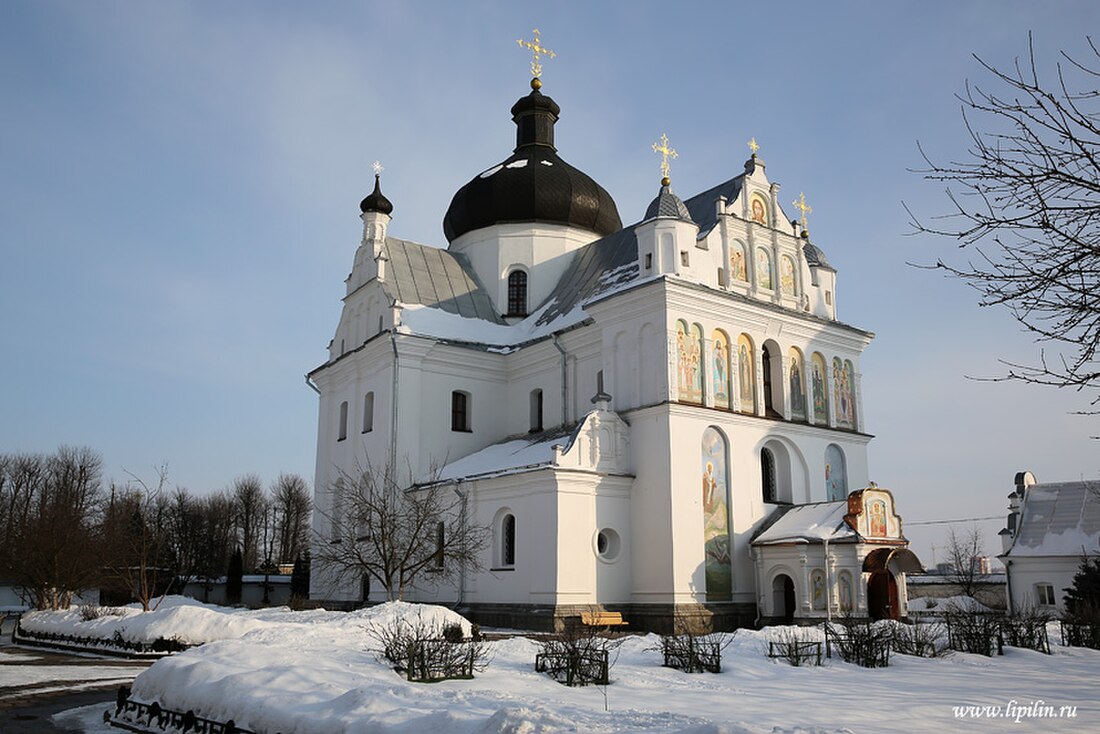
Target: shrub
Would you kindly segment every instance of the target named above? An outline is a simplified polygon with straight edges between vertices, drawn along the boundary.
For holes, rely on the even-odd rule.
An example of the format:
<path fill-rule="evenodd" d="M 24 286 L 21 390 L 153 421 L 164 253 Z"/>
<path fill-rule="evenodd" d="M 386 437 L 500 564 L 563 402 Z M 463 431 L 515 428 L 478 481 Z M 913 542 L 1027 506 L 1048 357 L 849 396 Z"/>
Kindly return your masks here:
<path fill-rule="evenodd" d="M 840 618 L 838 623 L 826 623 L 826 648 L 829 655 L 835 650 L 844 661 L 869 668 L 888 667 L 893 631 L 888 623 L 874 624 L 867 620 L 860 620 L 848 614 Z"/>
<path fill-rule="evenodd" d="M 892 648 L 895 653 L 924 657 L 939 657 L 948 654 L 949 650 L 946 644 L 946 626 L 939 622 L 919 622 L 915 624 L 895 623 L 893 631 Z"/>
<path fill-rule="evenodd" d="M 954 650 L 988 656 L 1003 654 L 1002 615 L 971 611 L 952 606 L 946 611 L 944 617 L 948 632 L 948 646 Z"/>
<path fill-rule="evenodd" d="M 601 633 L 595 627 L 573 623 L 560 632 L 548 635 L 540 640 L 540 651 L 536 656 L 535 671 L 546 673 L 559 682 L 569 686 L 581 686 L 589 684 L 606 685 L 610 684 L 609 673 L 617 658 L 617 651 L 623 640 L 623 636 L 610 633 Z"/>
<path fill-rule="evenodd" d="M 811 638 L 808 632 L 804 632 L 796 628 L 784 627 L 774 632 L 769 638 L 767 654 L 769 658 L 786 660 L 789 664 L 796 667 L 804 665 L 821 665 L 821 641 Z"/>
<path fill-rule="evenodd" d="M 369 633 L 374 642 L 374 652 L 393 666 L 395 670 L 405 674 L 409 681 L 425 682 L 456 678 L 471 678 L 486 667 L 489 661 L 489 648 L 483 639 L 465 638 L 460 624 L 450 624 L 441 628 L 418 617 L 414 620 L 399 617 L 389 624 L 373 626 Z"/>

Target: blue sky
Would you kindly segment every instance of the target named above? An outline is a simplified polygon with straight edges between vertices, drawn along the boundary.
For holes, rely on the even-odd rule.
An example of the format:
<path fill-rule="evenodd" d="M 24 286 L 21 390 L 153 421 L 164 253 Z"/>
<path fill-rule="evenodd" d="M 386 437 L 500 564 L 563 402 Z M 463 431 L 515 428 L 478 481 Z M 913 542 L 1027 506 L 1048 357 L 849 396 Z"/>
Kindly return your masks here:
<path fill-rule="evenodd" d="M 103 453 L 109 478 L 168 462 L 171 480 L 201 493 L 220 488 L 242 473 L 313 475 L 317 402 L 302 376 L 324 360 L 360 230 L 357 203 L 371 189 L 371 161 L 383 160 L 385 192 L 395 205 L 392 235 L 443 246 L 441 219 L 456 188 L 512 151 L 514 129 L 507 110 L 527 89 L 529 59 L 514 43 L 536 26 L 559 57 L 544 64 L 544 88 L 564 109 L 556 131 L 559 152 L 610 190 L 626 223 L 636 221 L 656 191 L 660 164 L 649 145 L 665 132 L 679 153 L 672 170 L 673 188 L 684 198 L 740 172 L 752 136 L 785 203 L 806 192 L 814 240 L 839 270 L 838 306 L 842 319 L 878 334 L 862 361 L 864 408 L 871 433 L 871 478 L 894 491 L 906 521 L 1001 515 L 1015 470 L 1029 468 L 1043 481 L 1100 476 L 1097 419 L 1069 415 L 1086 401 L 1073 393 L 967 380 L 965 375 L 997 375 L 999 358 L 1032 361 L 1038 349 L 1003 312 L 979 309 L 967 287 L 905 264 L 957 255 L 951 242 L 910 236 L 902 200 L 926 216 L 946 210 L 942 189 L 907 170 L 921 166 L 916 140 L 939 161 L 959 156 L 967 143 L 956 98 L 966 79 L 986 80 L 971 53 L 1003 68 L 1024 52 L 1032 30 L 1041 64 L 1051 71 L 1059 49 L 1081 54 L 1100 16 L 1096 2 L 814 3 L 239 2 L 9 2 L 0 4 L 0 249 L 0 451 L 51 451 L 62 443 L 92 446 Z M 926 562 L 944 526 L 906 526 Z M 996 550 L 998 522 L 987 522 L 988 550 Z"/>

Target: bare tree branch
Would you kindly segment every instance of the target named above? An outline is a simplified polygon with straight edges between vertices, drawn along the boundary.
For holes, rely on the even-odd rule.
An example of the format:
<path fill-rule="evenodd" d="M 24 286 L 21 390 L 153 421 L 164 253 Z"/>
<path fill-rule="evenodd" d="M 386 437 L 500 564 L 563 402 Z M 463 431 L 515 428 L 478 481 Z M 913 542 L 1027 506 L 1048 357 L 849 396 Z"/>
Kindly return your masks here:
<path fill-rule="evenodd" d="M 449 485 L 434 483 L 410 487 L 399 486 L 395 470 L 389 466 L 377 467 L 369 464 L 354 474 L 342 473 L 331 488 L 332 504 L 319 512 L 331 528 L 328 536 L 315 535 L 313 562 L 343 581 L 359 581 L 364 575 L 376 579 L 386 591 L 387 599 L 400 599 L 409 587 L 429 574 L 437 581 L 453 580 L 464 570 L 480 570 L 480 555 L 488 543 L 490 529 L 474 525 L 469 521 L 464 497 Z"/>
<path fill-rule="evenodd" d="M 1056 63 L 1056 80 L 1046 80 L 1041 76 L 1030 35 L 1027 58 L 1017 61 L 1009 73 L 974 57 L 991 79 L 991 88 L 968 83 L 959 98 L 970 143 L 965 160 L 938 164 L 919 148 L 927 167 L 918 171 L 928 180 L 946 183 L 948 213 L 923 221 L 907 209 L 915 232 L 936 234 L 956 240 L 961 249 L 970 249 L 975 255 L 964 262 L 952 264 L 939 260 L 927 267 L 964 281 L 979 293 L 979 306 L 1001 306 L 1038 341 L 1051 345 L 1052 357 L 1044 349 L 1035 365 L 1004 363 L 1008 369 L 1001 379 L 1073 389 L 1084 393 L 1091 413 L 1100 412 L 1100 164 L 1100 93 L 1093 87 L 1100 72 L 1100 52 L 1089 38 L 1092 55 L 1086 64 L 1061 53 L 1067 64 Z"/>

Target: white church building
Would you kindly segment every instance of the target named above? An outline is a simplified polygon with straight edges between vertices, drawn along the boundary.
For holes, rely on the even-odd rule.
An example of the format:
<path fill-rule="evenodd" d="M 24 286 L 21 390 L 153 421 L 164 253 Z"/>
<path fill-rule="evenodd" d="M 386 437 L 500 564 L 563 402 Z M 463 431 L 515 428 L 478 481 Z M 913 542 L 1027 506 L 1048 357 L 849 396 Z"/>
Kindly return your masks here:
<path fill-rule="evenodd" d="M 405 467 L 407 485 L 447 483 L 468 497 L 471 521 L 492 529 L 481 570 L 452 585 L 419 587 L 405 597 L 451 603 L 484 624 L 542 627 L 595 606 L 622 613 L 634 628 L 665 629 L 676 616 L 719 627 L 840 615 L 905 616 L 905 573 L 920 569 L 906 542 L 891 494 L 870 484 L 860 380 L 861 355 L 874 335 L 838 319 L 838 274 L 800 221 L 791 219 L 755 151 L 735 176 L 681 201 L 666 175 L 647 210 L 625 227 L 610 193 L 558 155 L 553 134 L 561 110 L 536 80 L 511 110 L 518 131 L 513 154 L 470 179 L 454 196 L 443 222 L 447 248 L 401 240 L 389 234 L 393 206 L 376 186 L 361 204 L 363 226 L 327 361 L 307 375 L 319 393 L 315 528 L 324 543 L 334 481 L 368 463 Z M 363 584 L 340 584 L 315 567 L 310 596 L 323 603 L 350 605 L 366 602 Z"/>

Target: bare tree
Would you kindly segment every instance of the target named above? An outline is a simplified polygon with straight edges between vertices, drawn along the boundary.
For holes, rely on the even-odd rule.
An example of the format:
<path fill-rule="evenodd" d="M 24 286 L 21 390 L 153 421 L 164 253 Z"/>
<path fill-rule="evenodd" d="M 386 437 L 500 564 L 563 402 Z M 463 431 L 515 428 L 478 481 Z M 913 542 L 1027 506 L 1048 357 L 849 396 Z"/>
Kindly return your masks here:
<path fill-rule="evenodd" d="M 962 595 L 976 598 L 990 575 L 983 570 L 984 550 L 984 540 L 978 527 L 971 527 L 967 532 L 958 532 L 952 527 L 948 534 L 946 551 L 947 561 L 951 568 L 950 578 L 959 588 Z"/>
<path fill-rule="evenodd" d="M 293 561 L 307 548 L 312 506 L 309 488 L 305 480 L 296 474 L 281 474 L 276 480 L 272 488 L 272 504 L 274 509 L 277 538 L 277 560 L 283 562 Z"/>
<path fill-rule="evenodd" d="M 152 485 L 132 473 L 130 483 L 122 489 L 114 488 L 104 513 L 102 529 L 106 555 L 105 571 L 108 583 L 113 583 L 119 590 L 132 595 L 141 603 L 144 611 L 157 608 L 163 595 L 174 579 L 177 571 L 172 534 L 172 503 L 167 491 L 167 464 L 156 468 L 156 480 Z"/>
<path fill-rule="evenodd" d="M 391 466 L 375 467 L 369 464 L 354 475 L 342 474 L 331 488 L 332 505 L 320 513 L 330 526 L 328 537 L 317 537 L 313 561 L 325 572 L 345 581 L 357 581 L 368 575 L 380 582 L 389 600 L 400 599 L 408 587 L 430 572 L 439 580 L 452 580 L 465 570 L 480 570 L 480 554 L 488 544 L 489 528 L 473 525 L 469 520 L 464 496 L 449 485 L 437 483 L 408 487 L 401 486 Z"/>
<path fill-rule="evenodd" d="M 0 526 L 4 529 L 0 542 L 0 568 L 19 586 L 28 592 L 35 607 L 41 609 L 67 608 L 74 594 L 95 587 L 100 577 L 100 549 L 97 532 L 101 495 L 101 457 L 89 448 L 60 447 L 55 455 L 23 454 L 5 457 L 0 466 L 4 477 L 0 482 Z"/>
<path fill-rule="evenodd" d="M 1095 89 L 1100 72 L 1100 50 L 1088 39 L 1092 54 L 1083 64 L 1063 52 L 1053 79 L 1041 77 L 1029 35 L 1028 57 L 1004 72 L 975 57 L 990 79 L 990 88 L 968 84 L 960 99 L 971 146 L 965 159 L 937 165 L 922 151 L 928 168 L 920 171 L 928 180 L 946 182 L 950 211 L 931 226 L 910 213 L 915 230 L 949 237 L 975 253 L 966 263 L 949 264 L 940 259 L 932 267 L 965 281 L 979 292 L 981 306 L 1003 306 L 1039 342 L 1053 346 L 1053 355 L 1042 349 L 1035 365 L 1005 363 L 1006 375 L 994 378 L 1076 389 L 1085 393 L 1092 414 L 1100 410 L 1100 368 L 1097 349 L 1100 343 L 1100 93 Z"/>
<path fill-rule="evenodd" d="M 259 565 L 260 542 L 262 537 L 264 518 L 267 502 L 262 483 L 254 473 L 238 477 L 234 482 L 231 495 L 234 503 L 234 518 L 238 541 L 241 548 L 245 573 L 253 572 Z"/>

